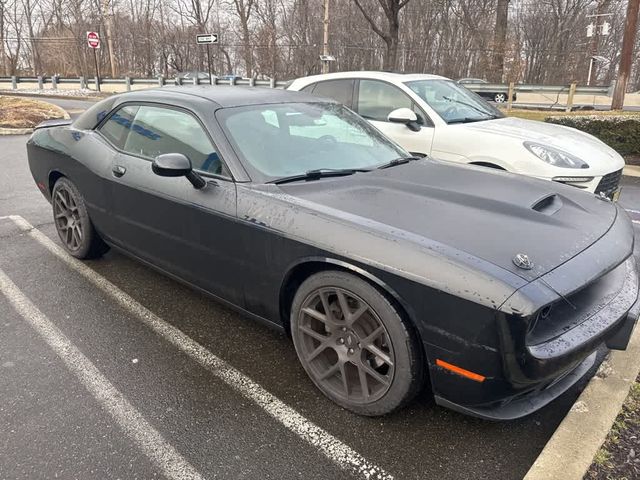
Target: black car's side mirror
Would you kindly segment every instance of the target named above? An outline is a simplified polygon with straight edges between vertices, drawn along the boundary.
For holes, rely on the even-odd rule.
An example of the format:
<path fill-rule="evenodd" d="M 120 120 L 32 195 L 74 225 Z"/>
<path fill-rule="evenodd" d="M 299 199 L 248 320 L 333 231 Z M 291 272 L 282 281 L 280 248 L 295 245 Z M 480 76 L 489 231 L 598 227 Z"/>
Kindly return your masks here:
<path fill-rule="evenodd" d="M 418 117 L 415 112 L 408 108 L 405 107 L 396 109 L 389 113 L 387 120 L 393 123 L 401 123 L 406 125 L 410 130 L 415 131 L 420 131 L 420 126 L 418 122 Z"/>
<path fill-rule="evenodd" d="M 156 175 L 166 177 L 186 177 L 196 189 L 201 189 L 206 186 L 206 182 L 201 176 L 194 172 L 190 161 L 185 155 L 178 153 L 169 153 L 157 156 L 152 163 L 152 170 Z"/>

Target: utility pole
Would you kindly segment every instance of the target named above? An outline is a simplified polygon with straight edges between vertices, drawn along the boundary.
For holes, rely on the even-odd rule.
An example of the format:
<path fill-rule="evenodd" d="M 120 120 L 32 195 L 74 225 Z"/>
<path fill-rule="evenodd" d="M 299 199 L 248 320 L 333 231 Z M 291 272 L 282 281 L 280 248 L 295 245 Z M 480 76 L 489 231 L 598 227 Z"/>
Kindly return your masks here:
<path fill-rule="evenodd" d="M 629 0 L 628 5 L 620 62 L 618 72 L 617 80 L 613 96 L 612 105 L 612 110 L 619 110 L 623 108 L 626 89 L 632 66 L 634 48 L 640 5 L 640 0 Z"/>
<path fill-rule="evenodd" d="M 502 83 L 504 72 L 504 62 L 508 20 L 508 14 L 509 0 L 498 0 L 496 11 L 496 17 L 494 38 L 493 45 L 494 50 L 493 52 L 490 76 L 490 81 L 497 83 Z"/>
<path fill-rule="evenodd" d="M 609 35 L 610 23 L 608 22 L 608 18 L 614 15 L 610 13 L 602 13 L 607 7 L 608 9 L 611 0 L 599 0 L 595 14 L 587 15 L 587 18 L 594 19 L 587 28 L 587 38 L 591 38 L 589 62 L 589 68 L 587 76 L 587 86 L 590 86 L 593 78 L 597 78 L 597 68 L 598 50 L 601 36 L 605 37 Z M 604 17 L 604 21 L 600 20 Z"/>
<path fill-rule="evenodd" d="M 113 18 L 112 14 L 110 10 L 110 4 L 111 0 L 103 0 L 102 7 L 102 14 L 103 14 L 106 32 L 106 37 L 109 56 L 111 71 L 112 78 L 116 78 L 117 74 L 115 56 L 112 37 L 113 25 Z"/>
<path fill-rule="evenodd" d="M 588 75 L 587 82 L 587 86 L 591 86 L 591 81 L 593 74 L 594 68 L 596 67 L 594 57 L 598 55 L 599 38 L 598 23 L 600 17 L 602 13 L 603 5 L 603 1 L 599 0 L 595 17 L 595 28 L 593 32 L 590 49 L 590 58 Z"/>
<path fill-rule="evenodd" d="M 329 4 L 330 0 L 324 0 L 324 9 L 323 32 L 323 58 L 329 58 Z M 329 60 L 322 60 L 322 73 L 324 74 L 329 73 Z"/>

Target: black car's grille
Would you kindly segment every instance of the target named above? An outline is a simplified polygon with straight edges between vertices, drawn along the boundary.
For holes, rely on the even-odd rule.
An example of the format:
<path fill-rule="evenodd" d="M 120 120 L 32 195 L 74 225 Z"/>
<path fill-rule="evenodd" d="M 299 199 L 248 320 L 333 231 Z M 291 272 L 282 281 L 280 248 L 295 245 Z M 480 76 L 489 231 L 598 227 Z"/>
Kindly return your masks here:
<path fill-rule="evenodd" d="M 619 170 L 608 174 L 603 176 L 595 191 L 596 195 L 603 194 L 608 198 L 612 198 L 619 185 L 623 170 L 621 169 Z"/>

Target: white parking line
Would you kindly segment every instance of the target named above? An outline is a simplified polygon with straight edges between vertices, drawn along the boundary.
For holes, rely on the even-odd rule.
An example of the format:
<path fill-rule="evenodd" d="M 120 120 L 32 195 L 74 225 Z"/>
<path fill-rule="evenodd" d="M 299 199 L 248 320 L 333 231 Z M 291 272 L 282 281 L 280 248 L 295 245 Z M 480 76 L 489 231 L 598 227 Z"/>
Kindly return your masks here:
<path fill-rule="evenodd" d="M 0 291 L 14 308 L 46 342 L 84 386 L 113 418 L 120 427 L 157 467 L 170 479 L 180 480 L 184 479 L 203 480 L 202 476 L 169 444 L 162 437 L 123 396 L 94 365 L 18 288 L 0 268 Z"/>
<path fill-rule="evenodd" d="M 640 211 L 638 210 L 630 209 L 626 208 L 628 209 L 624 209 L 627 210 L 629 212 L 640 214 Z"/>
<path fill-rule="evenodd" d="M 247 376 L 218 357 L 175 327 L 163 320 L 82 262 L 68 255 L 64 250 L 20 216 L 9 216 L 18 226 L 71 268 L 82 275 L 126 309 L 137 316 L 142 322 L 159 335 L 223 381 L 237 392 L 261 407 L 272 417 L 303 440 L 317 449 L 330 460 L 343 469 L 351 472 L 361 478 L 392 480 L 392 476 L 376 465 L 371 463 L 358 453 L 325 430 L 315 424 L 277 398 Z"/>
<path fill-rule="evenodd" d="M 634 220 L 632 220 L 632 223 L 636 224 L 640 224 L 640 221 Z"/>

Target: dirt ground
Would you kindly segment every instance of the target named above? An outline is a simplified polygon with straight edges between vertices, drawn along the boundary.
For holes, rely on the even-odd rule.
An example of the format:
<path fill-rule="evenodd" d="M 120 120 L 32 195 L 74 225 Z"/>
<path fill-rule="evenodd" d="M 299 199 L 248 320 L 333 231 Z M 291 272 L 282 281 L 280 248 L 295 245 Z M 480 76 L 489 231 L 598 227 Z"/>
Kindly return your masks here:
<path fill-rule="evenodd" d="M 596 455 L 593 463 L 584 478 L 586 480 L 628 480 L 640 478 L 640 376 L 631 388 L 630 393 L 605 442 Z"/>
<path fill-rule="evenodd" d="M 64 118 L 64 112 L 60 107 L 44 102 L 18 97 L 4 96 L 0 96 L 0 127 L 9 128 L 32 128 L 44 120 Z"/>

